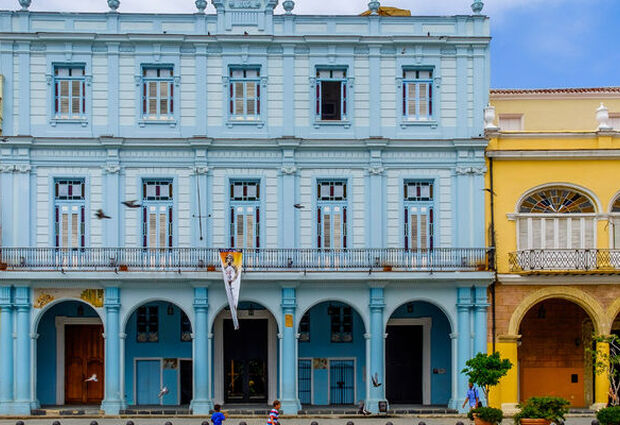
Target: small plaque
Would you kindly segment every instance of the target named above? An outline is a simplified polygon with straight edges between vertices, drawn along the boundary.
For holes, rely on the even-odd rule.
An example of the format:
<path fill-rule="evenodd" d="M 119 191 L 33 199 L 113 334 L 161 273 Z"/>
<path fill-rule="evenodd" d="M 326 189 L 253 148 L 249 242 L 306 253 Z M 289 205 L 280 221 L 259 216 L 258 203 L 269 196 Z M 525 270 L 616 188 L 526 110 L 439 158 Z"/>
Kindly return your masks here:
<path fill-rule="evenodd" d="M 285 314 L 285 327 L 290 328 L 294 327 L 293 326 L 293 315 L 291 314 Z"/>

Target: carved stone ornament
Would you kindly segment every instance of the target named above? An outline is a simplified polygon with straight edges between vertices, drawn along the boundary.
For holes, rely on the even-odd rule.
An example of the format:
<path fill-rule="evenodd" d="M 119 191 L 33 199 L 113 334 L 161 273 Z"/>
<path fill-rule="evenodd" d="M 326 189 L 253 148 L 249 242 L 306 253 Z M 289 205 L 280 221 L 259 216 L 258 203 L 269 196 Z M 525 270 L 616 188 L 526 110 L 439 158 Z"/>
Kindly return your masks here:
<path fill-rule="evenodd" d="M 291 14 L 293 9 L 294 9 L 295 4 L 293 0 L 285 0 L 282 5 L 286 13 L 287 14 Z"/>
<path fill-rule="evenodd" d="M 282 167 L 281 168 L 281 173 L 287 175 L 292 175 L 296 173 L 297 172 L 297 168 L 294 166 L 284 166 Z"/>
<path fill-rule="evenodd" d="M 469 174 L 480 175 L 484 175 L 488 169 L 484 166 L 478 167 L 470 167 L 460 166 L 455 169 L 457 175 L 465 175 Z"/>
<path fill-rule="evenodd" d="M 494 125 L 495 118 L 496 114 L 495 111 L 495 107 L 489 104 L 485 107 L 483 116 L 484 118 L 484 129 L 487 130 L 496 130 L 499 128 L 498 127 Z"/>
<path fill-rule="evenodd" d="M 104 297 L 104 293 L 103 289 L 85 289 L 80 295 L 80 299 L 81 299 L 90 304 L 94 307 L 98 308 L 103 307 Z"/>
<path fill-rule="evenodd" d="M 19 0 L 19 3 L 22 8 L 21 10 L 24 11 L 28 10 L 28 9 L 31 4 L 31 0 Z"/>
<path fill-rule="evenodd" d="M 33 305 L 34 308 L 39 309 L 40 309 L 54 300 L 54 298 L 52 295 L 45 293 L 41 293 L 36 299 Z"/>
<path fill-rule="evenodd" d="M 598 130 L 611 130 L 612 128 L 609 124 L 609 115 L 608 108 L 601 102 L 600 106 L 597 108 L 596 113 L 596 119 L 599 124 L 598 126 Z"/>
<path fill-rule="evenodd" d="M 197 10 L 198 8 L 198 13 L 204 13 L 205 10 L 207 6 L 207 1 L 205 0 L 196 0 L 195 3 Z"/>
<path fill-rule="evenodd" d="M 259 9 L 261 6 L 261 1 L 259 0 L 230 0 L 229 3 L 229 8 L 232 9 Z"/>
<path fill-rule="evenodd" d="M 203 175 L 208 173 L 209 169 L 209 167 L 205 166 L 195 166 L 190 168 L 193 174 L 199 175 Z"/>
<path fill-rule="evenodd" d="M 106 165 L 102 167 L 102 169 L 105 173 L 110 174 L 115 174 L 120 172 L 121 168 L 119 165 L 113 164 L 109 164 L 111 165 Z"/>
<path fill-rule="evenodd" d="M 116 12 L 120 5 L 120 1 L 118 0 L 107 0 L 108 5 L 111 10 L 111 11 Z"/>
<path fill-rule="evenodd" d="M 476 14 L 480 14 L 483 8 L 484 4 L 483 2 L 479 0 L 475 0 L 472 4 L 471 7 L 472 11 Z"/>
<path fill-rule="evenodd" d="M 32 170 L 32 166 L 28 164 L 0 164 L 0 173 L 27 173 L 31 171 Z"/>
<path fill-rule="evenodd" d="M 372 166 L 368 168 L 368 173 L 371 175 L 380 175 L 385 171 L 383 167 L 379 166 Z"/>

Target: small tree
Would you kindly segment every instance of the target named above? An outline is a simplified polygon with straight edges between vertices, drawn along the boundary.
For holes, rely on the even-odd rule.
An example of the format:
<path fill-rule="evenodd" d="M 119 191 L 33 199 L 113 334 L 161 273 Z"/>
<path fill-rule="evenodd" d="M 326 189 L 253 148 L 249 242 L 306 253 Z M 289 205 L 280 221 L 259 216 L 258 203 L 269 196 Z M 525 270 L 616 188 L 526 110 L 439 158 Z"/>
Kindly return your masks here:
<path fill-rule="evenodd" d="M 609 344 L 609 353 L 605 352 L 600 352 L 596 349 L 587 348 L 593 357 L 593 364 L 596 374 L 608 374 L 610 385 L 610 399 L 612 407 L 620 405 L 620 336 L 613 334 L 608 336 L 597 336 L 593 337 L 593 341 L 597 343 L 605 343 Z"/>
<path fill-rule="evenodd" d="M 512 363 L 507 359 L 501 359 L 498 351 L 492 354 L 477 353 L 477 355 L 466 362 L 466 367 L 460 372 L 467 375 L 471 383 L 481 388 L 488 404 L 489 396 L 489 388 L 498 384 L 501 377 L 505 376 L 512 367 Z"/>

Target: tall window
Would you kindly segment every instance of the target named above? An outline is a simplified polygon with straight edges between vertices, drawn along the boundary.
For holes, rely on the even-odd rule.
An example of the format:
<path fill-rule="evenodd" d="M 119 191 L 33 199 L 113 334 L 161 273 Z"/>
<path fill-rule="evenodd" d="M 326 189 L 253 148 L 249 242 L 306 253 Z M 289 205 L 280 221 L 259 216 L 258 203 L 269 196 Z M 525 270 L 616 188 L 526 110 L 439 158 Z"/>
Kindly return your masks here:
<path fill-rule="evenodd" d="M 317 68 L 316 73 L 315 113 L 318 120 L 327 120 L 338 121 L 347 119 L 347 68 L 337 69 L 325 69 Z"/>
<path fill-rule="evenodd" d="M 405 120 L 430 120 L 433 114 L 433 107 L 432 74 L 432 70 L 423 70 L 403 69 L 402 100 L 402 114 Z"/>
<path fill-rule="evenodd" d="M 180 319 L 180 338 L 181 342 L 189 342 L 192 338 L 191 323 L 188 317 L 185 312 L 181 310 Z"/>
<path fill-rule="evenodd" d="M 142 69 L 142 119 L 147 120 L 168 120 L 173 119 L 174 111 L 174 91 L 173 66 L 144 66 Z"/>
<path fill-rule="evenodd" d="M 595 209 L 593 204 L 586 196 L 571 189 L 558 187 L 543 189 L 531 194 L 524 199 L 519 207 L 519 215 L 517 220 L 518 250 L 541 249 L 585 249 L 594 247 L 595 227 Z"/>
<path fill-rule="evenodd" d="M 620 196 L 618 196 L 612 205 L 611 212 L 611 220 L 613 228 L 613 239 L 612 248 L 616 249 L 620 249 Z"/>
<path fill-rule="evenodd" d="M 63 248 L 76 248 L 85 246 L 85 184 L 83 179 L 56 179 L 54 182 L 54 222 L 55 246 Z"/>
<path fill-rule="evenodd" d="M 54 68 L 54 118 L 59 119 L 84 119 L 86 112 L 86 103 L 85 88 L 86 84 L 85 69 L 84 65 L 56 65 Z"/>
<path fill-rule="evenodd" d="M 433 193 L 433 183 L 428 181 L 410 181 L 408 180 L 404 182 L 404 245 L 405 249 L 433 249 L 434 241 L 434 216 Z"/>
<path fill-rule="evenodd" d="M 231 120 L 258 120 L 261 112 L 261 99 L 260 72 L 260 68 L 230 68 L 229 73 L 229 114 Z"/>
<path fill-rule="evenodd" d="M 342 305 L 330 305 L 328 308 L 328 314 L 330 318 L 331 332 L 331 342 L 353 342 L 353 318 L 352 309 L 350 306 Z"/>
<path fill-rule="evenodd" d="M 230 241 L 231 247 L 238 248 L 260 248 L 260 181 L 230 181 Z"/>
<path fill-rule="evenodd" d="M 343 249 L 347 248 L 347 182 L 342 180 L 322 180 L 317 182 L 317 247 L 327 249 Z"/>
<path fill-rule="evenodd" d="M 136 337 L 138 343 L 155 342 L 159 342 L 159 316 L 158 318 L 159 311 L 158 306 L 142 306 L 137 309 L 136 314 L 136 328 L 137 332 Z"/>
<path fill-rule="evenodd" d="M 143 184 L 142 220 L 143 226 L 143 248 L 164 248 L 173 246 L 173 185 L 172 180 L 164 179 L 144 179 Z"/>

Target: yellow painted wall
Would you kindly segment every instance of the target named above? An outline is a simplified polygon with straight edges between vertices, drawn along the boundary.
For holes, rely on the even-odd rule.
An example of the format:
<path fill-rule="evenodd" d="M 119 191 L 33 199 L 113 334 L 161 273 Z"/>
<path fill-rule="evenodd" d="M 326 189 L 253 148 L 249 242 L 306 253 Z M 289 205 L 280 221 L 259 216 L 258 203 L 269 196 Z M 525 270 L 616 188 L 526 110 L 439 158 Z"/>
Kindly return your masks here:
<path fill-rule="evenodd" d="M 491 94 L 491 102 L 496 109 L 496 115 L 505 114 L 523 114 L 524 131 L 564 131 L 568 130 L 583 131 L 592 131 L 599 127 L 594 114 L 602 101 L 611 113 L 620 113 L 620 96 L 614 97 L 598 97 L 590 95 L 586 97 L 562 97 L 552 96 L 535 98 L 505 99 L 494 99 Z"/>

